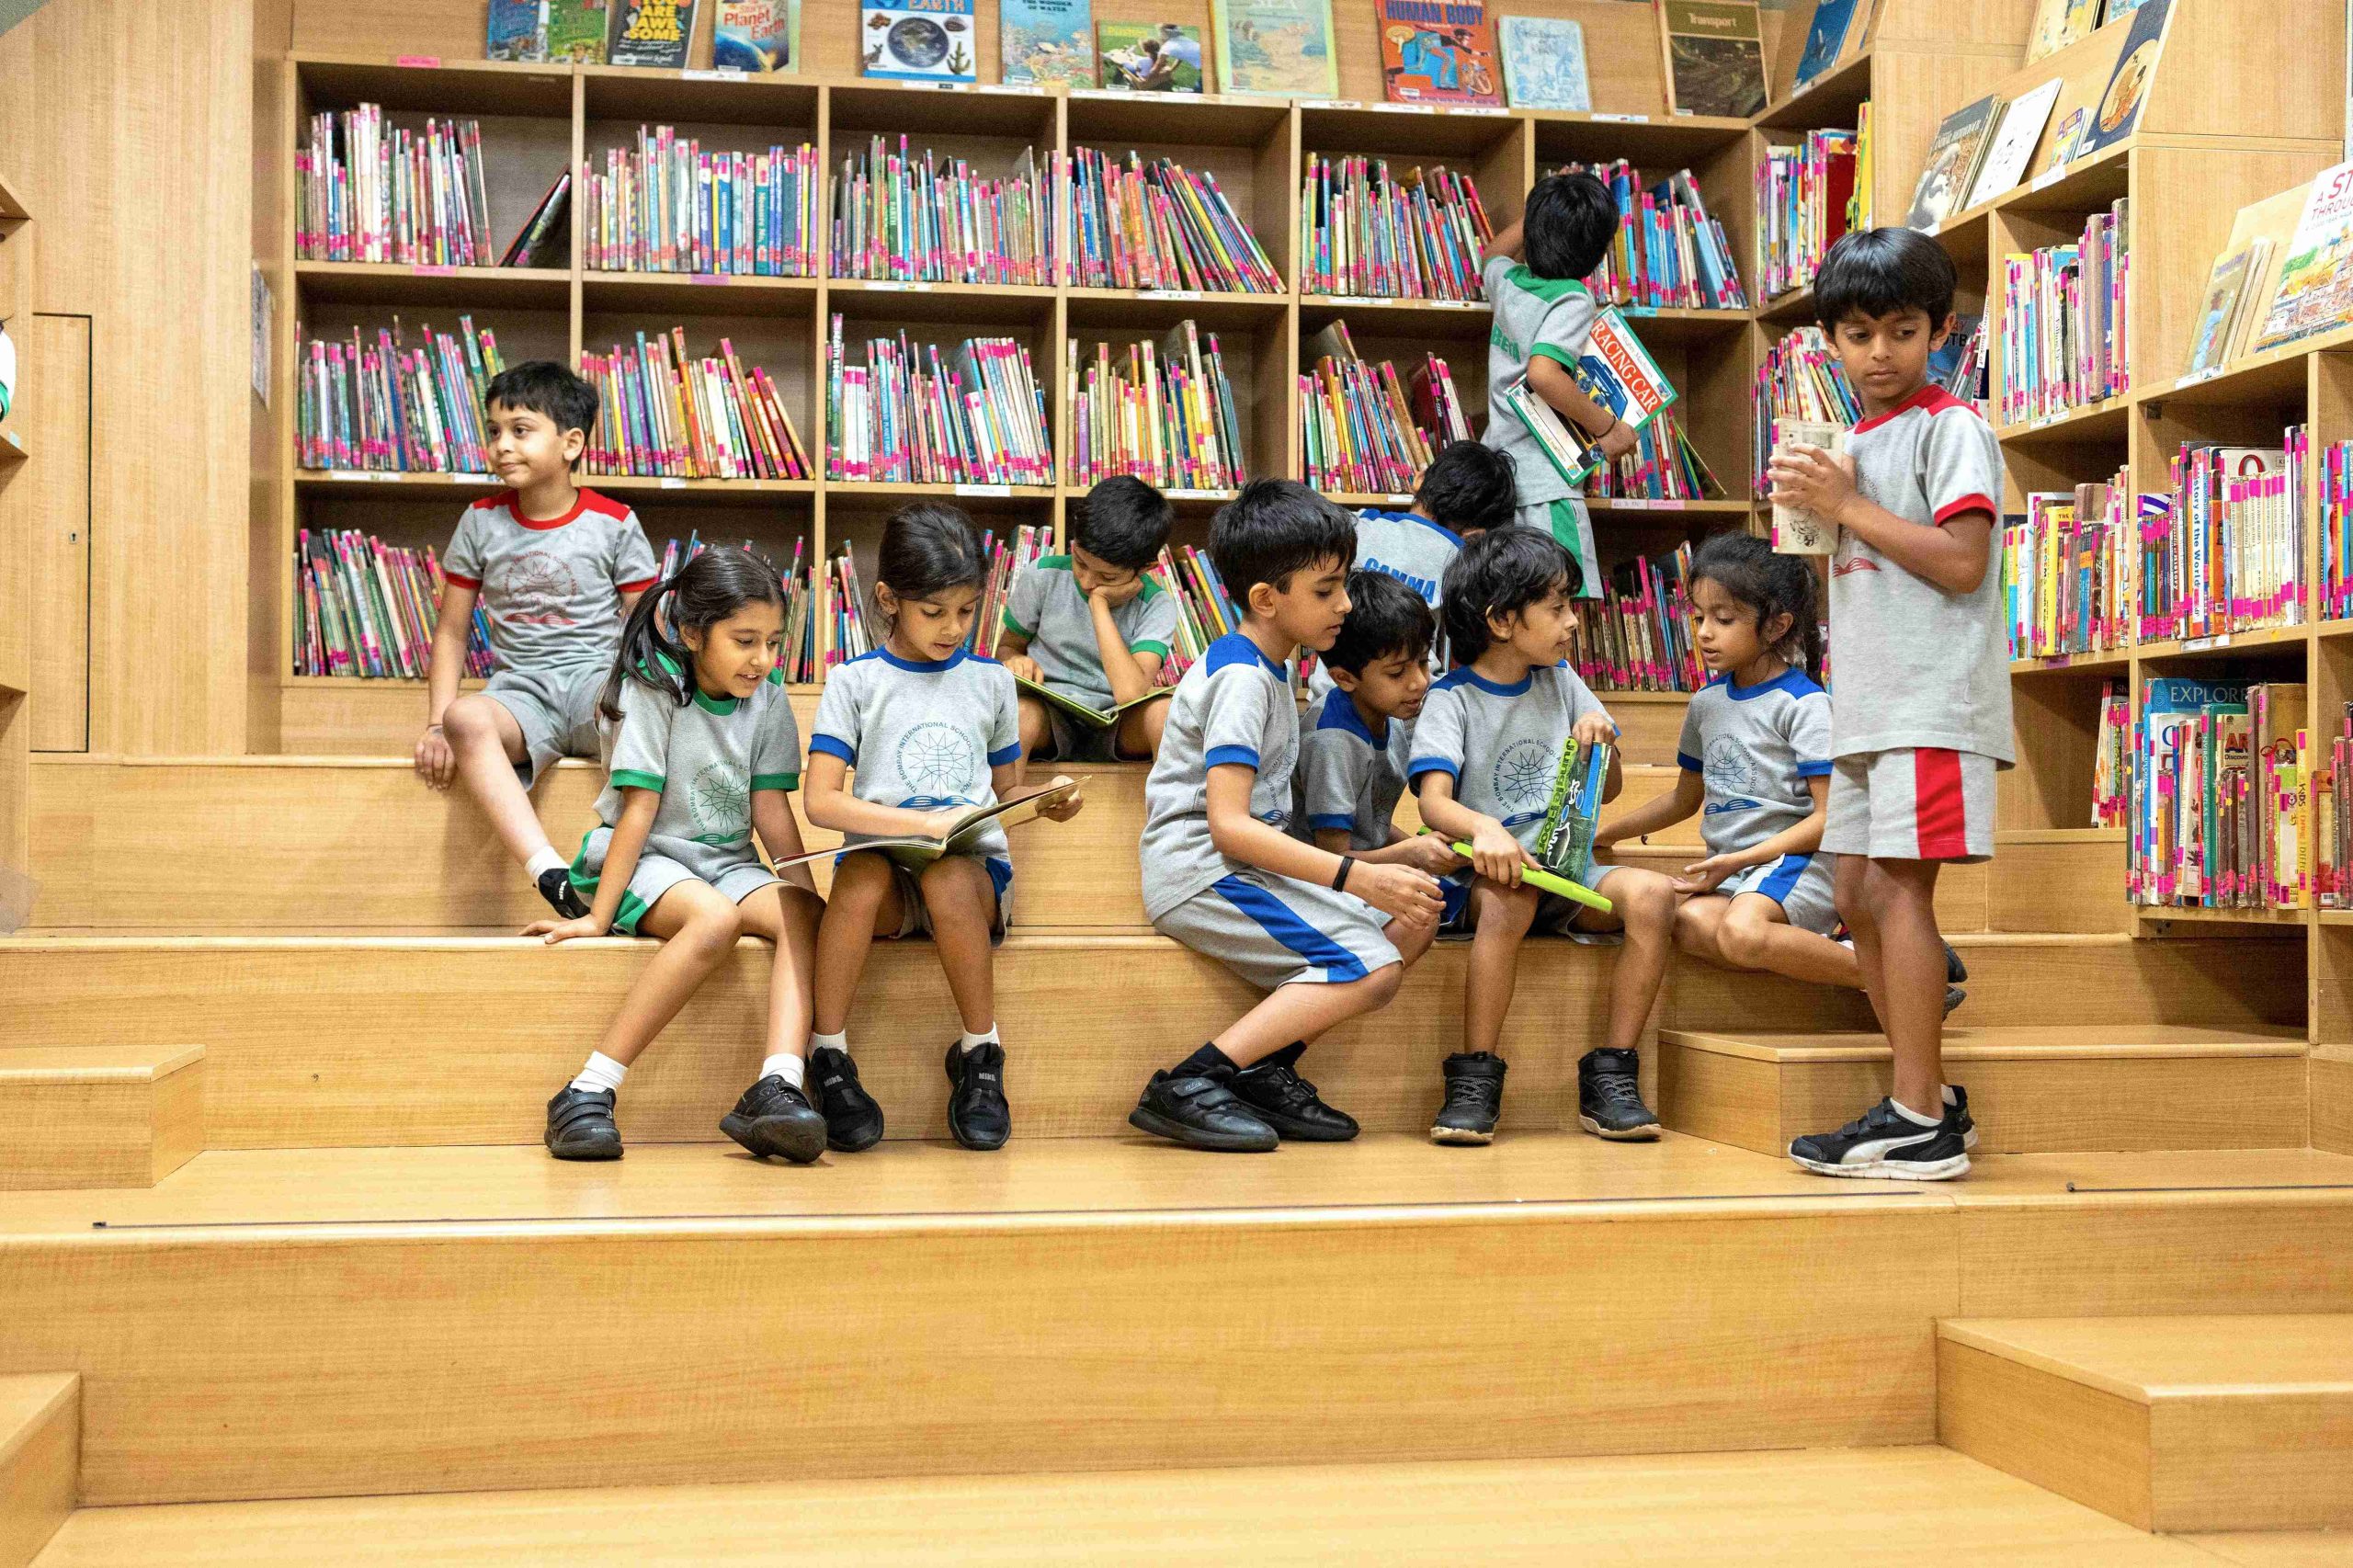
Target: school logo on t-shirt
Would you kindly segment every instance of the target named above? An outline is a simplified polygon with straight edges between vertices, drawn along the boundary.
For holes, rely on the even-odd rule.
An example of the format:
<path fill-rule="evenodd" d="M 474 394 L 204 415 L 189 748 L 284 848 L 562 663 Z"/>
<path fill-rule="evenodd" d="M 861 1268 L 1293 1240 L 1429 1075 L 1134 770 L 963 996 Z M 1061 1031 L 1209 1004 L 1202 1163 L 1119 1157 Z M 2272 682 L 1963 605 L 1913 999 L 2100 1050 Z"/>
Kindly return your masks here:
<path fill-rule="evenodd" d="M 1490 783 L 1497 801 L 1514 813 L 1539 811 L 1548 805 L 1554 778 L 1555 756 L 1540 741 L 1526 739 L 1514 744 L 1497 756 Z"/>
<path fill-rule="evenodd" d="M 1755 795 L 1764 787 L 1764 780 L 1746 750 L 1732 736 L 1719 736 L 1705 748 L 1704 777 L 1709 791 L 1720 798 L 1720 804 L 1709 808 L 1711 812 L 1725 809 L 1755 807 L 1756 801 L 1744 798 Z"/>
<path fill-rule="evenodd" d="M 748 784 L 743 773 L 728 762 L 713 761 L 699 768 L 689 785 L 688 798 L 698 842 L 723 846 L 736 843 L 749 831 Z"/>
<path fill-rule="evenodd" d="M 570 567 L 563 559 L 544 551 L 534 550 L 519 552 L 507 562 L 498 587 L 503 604 L 501 618 L 511 623 L 569 628 L 576 623 L 568 609 L 577 596 L 577 584 Z"/>
<path fill-rule="evenodd" d="M 895 758 L 899 774 L 908 787 L 923 794 L 936 796 L 960 796 L 970 791 L 974 784 L 975 756 L 968 736 L 943 722 L 927 722 L 913 727 L 899 740 Z"/>

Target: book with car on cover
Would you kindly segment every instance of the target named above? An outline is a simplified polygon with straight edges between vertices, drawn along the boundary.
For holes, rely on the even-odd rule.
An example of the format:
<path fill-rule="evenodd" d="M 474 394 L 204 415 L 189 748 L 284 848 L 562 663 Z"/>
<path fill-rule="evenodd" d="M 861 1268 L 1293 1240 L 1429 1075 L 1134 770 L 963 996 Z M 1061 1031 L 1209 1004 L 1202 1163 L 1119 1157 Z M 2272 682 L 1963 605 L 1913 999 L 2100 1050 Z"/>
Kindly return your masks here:
<path fill-rule="evenodd" d="M 1768 97 L 1760 13 L 1756 0 L 1658 0 L 1664 40 L 1670 109 L 1674 114 L 1747 118 L 1763 110 Z"/>
<path fill-rule="evenodd" d="M 1095 38 L 1089 0 L 1000 0 L 1001 80 L 1007 85 L 1063 85 L 1085 87 L 1096 85 Z"/>
<path fill-rule="evenodd" d="M 1482 0 L 1376 0 L 1375 19 L 1380 29 L 1385 96 L 1390 102 L 1501 106 L 1501 80 L 1494 28 Z"/>
<path fill-rule="evenodd" d="M 713 40 L 713 64 L 717 69 L 740 71 L 754 74 L 799 72 L 801 65 L 800 41 L 801 0 L 717 0 Z"/>
<path fill-rule="evenodd" d="M 1320 97 L 1336 97 L 1337 84 L 1330 0 L 1211 0 L 1211 28 L 1217 40 L 1222 91 L 1231 94 Z"/>
<path fill-rule="evenodd" d="M 967 852 L 992 824 L 1008 829 L 1037 818 L 1043 808 L 1079 798 L 1081 784 L 1067 776 L 1059 775 L 1041 784 L 1019 786 L 992 805 L 972 807 L 958 815 L 949 834 L 938 837 L 916 835 L 896 835 L 867 839 L 855 846 L 859 849 L 881 849 L 900 863 L 917 869 L 950 854 Z M 773 862 L 773 869 L 779 870 L 844 852 L 838 846 Z"/>
<path fill-rule="evenodd" d="M 973 0 L 894 0 L 894 4 L 861 7 L 861 60 L 863 75 L 876 78 L 971 83 L 976 81 L 976 47 L 973 28 Z"/>
<path fill-rule="evenodd" d="M 1498 21 L 1499 48 L 1506 102 L 1512 108 L 1546 108 L 1587 112 L 1592 108 L 1583 29 L 1576 20 L 1505 14 Z"/>
<path fill-rule="evenodd" d="M 1581 389 L 1597 403 L 1639 432 L 1679 395 L 1637 338 L 1618 308 L 1602 310 L 1591 330 L 1586 349 L 1573 370 Z M 1491 400 L 1527 426 L 1550 463 L 1565 482 L 1579 485 L 1601 460 L 1596 441 L 1566 421 L 1528 384 L 1524 372 L 1491 392 Z"/>
<path fill-rule="evenodd" d="M 1174 23 L 1106 21 L 1098 24 L 1097 40 L 1101 83 L 1106 89 L 1189 94 L 1203 94 L 1207 84 L 1202 33 L 1199 28 Z"/>

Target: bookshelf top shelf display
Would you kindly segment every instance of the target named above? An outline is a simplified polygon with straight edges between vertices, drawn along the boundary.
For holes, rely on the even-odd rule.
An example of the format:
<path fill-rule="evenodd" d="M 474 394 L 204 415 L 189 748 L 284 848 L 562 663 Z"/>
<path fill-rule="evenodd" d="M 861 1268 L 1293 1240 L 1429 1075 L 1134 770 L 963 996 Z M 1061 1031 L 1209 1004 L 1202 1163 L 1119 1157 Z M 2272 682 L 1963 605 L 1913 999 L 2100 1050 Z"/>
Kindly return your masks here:
<path fill-rule="evenodd" d="M 1799 131 L 1835 127 L 1853 129 L 1860 105 L 1871 97 L 1872 59 L 1867 51 L 1836 65 L 1778 103 L 1770 104 L 1753 122 L 1760 129 Z M 1793 14 L 1790 26 L 1794 28 L 1797 21 Z"/>
<path fill-rule="evenodd" d="M 818 121 L 821 93 L 815 81 L 796 75 L 702 71 L 654 71 L 630 66 L 584 65 L 576 68 L 581 83 L 584 113 L 588 119 L 634 119 L 669 123 L 724 124 L 757 127 L 813 127 Z"/>
<path fill-rule="evenodd" d="M 1176 95 L 1077 88 L 1068 94 L 1066 112 L 1069 138 L 1074 145 L 1097 142 L 1258 148 L 1284 131 L 1290 112 L 1288 103 L 1207 95 Z"/>
<path fill-rule="evenodd" d="M 479 60 L 448 61 L 430 56 L 403 56 L 392 59 L 312 54 L 293 55 L 311 111 L 350 109 L 362 103 L 375 103 L 392 112 L 569 118 L 574 110 L 575 67 L 557 62 L 518 63 Z"/>

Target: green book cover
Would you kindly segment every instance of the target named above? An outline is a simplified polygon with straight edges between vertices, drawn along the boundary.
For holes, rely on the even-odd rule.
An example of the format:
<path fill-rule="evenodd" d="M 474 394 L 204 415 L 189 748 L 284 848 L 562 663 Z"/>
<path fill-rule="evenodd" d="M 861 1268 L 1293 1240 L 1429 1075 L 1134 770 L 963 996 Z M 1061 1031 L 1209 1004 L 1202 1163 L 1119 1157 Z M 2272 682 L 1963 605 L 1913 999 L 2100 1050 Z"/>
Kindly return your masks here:
<path fill-rule="evenodd" d="M 1110 728 L 1126 711 L 1174 696 L 1174 687 L 1158 687 L 1141 698 L 1107 708 L 1097 708 L 1037 682 L 1016 676 L 1017 687 L 1057 710 L 1093 728 Z"/>
<path fill-rule="evenodd" d="M 603 63 L 606 58 L 607 36 L 609 16 L 609 0 L 550 0 L 547 27 L 547 58 L 551 61 L 582 63 Z"/>
<path fill-rule="evenodd" d="M 1581 883 L 1591 881 L 1593 846 L 1615 746 L 1606 744 L 1586 746 L 1573 736 L 1564 742 L 1551 795 L 1533 854 L 1547 869 Z"/>

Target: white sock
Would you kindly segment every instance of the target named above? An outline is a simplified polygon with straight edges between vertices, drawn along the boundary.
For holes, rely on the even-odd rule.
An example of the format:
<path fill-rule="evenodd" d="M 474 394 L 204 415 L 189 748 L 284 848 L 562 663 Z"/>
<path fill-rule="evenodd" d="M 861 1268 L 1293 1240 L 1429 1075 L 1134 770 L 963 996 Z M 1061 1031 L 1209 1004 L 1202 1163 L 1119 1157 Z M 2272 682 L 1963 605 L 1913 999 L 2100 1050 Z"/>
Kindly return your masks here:
<path fill-rule="evenodd" d="M 999 1043 L 997 1026 L 993 1022 L 985 1030 L 978 1033 L 968 1031 L 961 1033 L 958 1043 L 961 1051 L 969 1054 L 985 1043 Z"/>
<path fill-rule="evenodd" d="M 803 1087 L 805 1083 L 805 1062 L 801 1057 L 789 1053 L 778 1053 L 766 1058 L 762 1065 L 760 1077 L 779 1076 L 790 1086 L 797 1089 Z"/>
<path fill-rule="evenodd" d="M 1948 1107 L 1957 1106 L 1958 1100 L 1952 1085 L 1948 1085 L 1942 1086 L 1940 1097 L 1943 1104 Z"/>
<path fill-rule="evenodd" d="M 604 1055 L 600 1051 L 591 1054 L 580 1074 L 572 1081 L 571 1087 L 590 1092 L 608 1090 L 617 1091 L 622 1084 L 628 1070 L 627 1065 Z"/>
<path fill-rule="evenodd" d="M 1891 1101 L 1898 1114 L 1914 1124 L 1925 1127 L 1935 1127 L 1942 1124 L 1942 1116 L 1923 1116 L 1912 1110 L 1899 1100 L 1894 1100 L 1891 1096 Z"/>
<path fill-rule="evenodd" d="M 563 869 L 569 865 L 560 852 L 551 846 L 543 846 L 529 857 L 526 864 L 527 877 L 535 887 L 540 878 L 549 869 Z"/>
<path fill-rule="evenodd" d="M 812 1031 L 809 1043 L 812 1052 L 820 1049 L 830 1049 L 847 1053 L 849 1049 L 846 1030 L 829 1034 Z"/>

